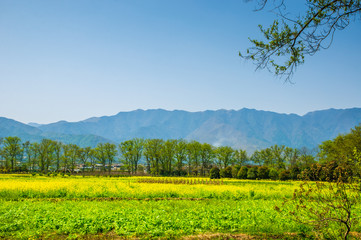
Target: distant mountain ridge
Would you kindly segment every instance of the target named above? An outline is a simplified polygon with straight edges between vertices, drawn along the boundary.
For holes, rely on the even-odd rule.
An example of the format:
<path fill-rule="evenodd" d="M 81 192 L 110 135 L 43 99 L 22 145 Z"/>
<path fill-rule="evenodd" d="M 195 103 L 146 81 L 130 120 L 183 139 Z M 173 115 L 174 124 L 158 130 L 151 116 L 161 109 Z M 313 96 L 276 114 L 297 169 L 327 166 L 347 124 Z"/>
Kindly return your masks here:
<path fill-rule="evenodd" d="M 0 117 L 0 139 L 9 136 L 17 136 L 21 138 L 23 142 L 27 141 L 34 142 L 40 142 L 44 138 L 46 138 L 59 141 L 67 144 L 71 143 L 76 144 L 83 147 L 88 146 L 95 146 L 101 142 L 113 142 L 112 140 L 106 139 L 102 137 L 89 134 L 83 135 L 75 135 L 63 134 L 59 133 L 45 132 L 41 130 L 36 127 L 21 123 L 11 119 Z"/>
<path fill-rule="evenodd" d="M 78 122 L 69 122 L 63 121 L 42 125 L 33 123 L 29 126 L 24 124 L 4 121 L 0 117 L 0 138 L 12 133 L 39 138 L 46 136 L 50 138 L 67 139 L 67 142 L 77 143 L 86 137 L 93 147 L 97 142 L 110 141 L 117 143 L 134 137 L 145 138 L 178 139 L 195 140 L 216 145 L 226 145 L 251 151 L 264 148 L 276 144 L 298 148 L 305 147 L 312 148 L 326 140 L 331 139 L 340 134 L 349 132 L 351 128 L 361 123 L 361 108 L 322 110 L 308 113 L 302 116 L 294 114 L 283 114 L 244 108 L 240 110 L 221 110 L 197 112 L 190 112 L 179 110 L 169 111 L 161 109 L 145 110 L 138 110 L 127 112 L 120 112 L 113 116 L 94 117 Z M 82 141 L 84 145 L 88 141 Z"/>

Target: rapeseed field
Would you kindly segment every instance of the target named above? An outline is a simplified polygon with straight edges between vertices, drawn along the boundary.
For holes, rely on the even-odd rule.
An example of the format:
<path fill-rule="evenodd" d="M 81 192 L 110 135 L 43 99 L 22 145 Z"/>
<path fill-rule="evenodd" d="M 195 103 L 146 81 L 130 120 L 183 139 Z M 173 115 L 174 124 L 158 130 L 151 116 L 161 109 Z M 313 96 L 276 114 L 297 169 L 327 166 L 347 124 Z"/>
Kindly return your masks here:
<path fill-rule="evenodd" d="M 138 239 L 178 239 L 186 236 L 212 233 L 231 234 L 246 234 L 250 236 L 269 236 L 276 237 L 309 236 L 310 230 L 307 226 L 292 221 L 287 214 L 278 212 L 273 209 L 276 205 L 281 206 L 283 198 L 291 198 L 294 189 L 298 186 L 297 182 L 226 180 L 209 182 L 209 179 L 195 178 L 168 178 L 134 177 L 111 178 L 107 177 L 83 177 L 79 176 L 63 177 L 53 177 L 22 175 L 0 175 L 0 238 L 11 239 L 93 239 L 121 238 Z"/>

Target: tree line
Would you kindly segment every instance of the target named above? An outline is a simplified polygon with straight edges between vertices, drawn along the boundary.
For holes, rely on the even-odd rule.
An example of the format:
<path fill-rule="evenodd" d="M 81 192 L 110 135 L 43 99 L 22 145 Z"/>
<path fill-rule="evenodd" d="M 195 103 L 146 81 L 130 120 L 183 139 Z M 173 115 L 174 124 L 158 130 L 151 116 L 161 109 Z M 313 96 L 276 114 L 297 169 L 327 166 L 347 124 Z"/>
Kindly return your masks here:
<path fill-rule="evenodd" d="M 340 168 L 352 172 L 352 167 L 360 163 L 350 161 L 356 152 L 361 152 L 361 126 L 357 126 L 348 134 L 339 136 L 333 140 L 326 141 L 320 145 L 315 153 L 305 148 L 299 149 L 276 145 L 256 151 L 249 156 L 245 150 L 224 146 L 215 147 L 207 143 L 201 143 L 197 141 L 188 141 L 181 139 L 170 139 L 166 140 L 158 139 L 148 139 L 136 138 L 124 141 L 119 144 L 109 143 L 100 143 L 95 147 L 80 147 L 74 144 L 64 144 L 60 142 L 44 138 L 41 142 L 22 142 L 19 137 L 7 137 L 0 140 L 0 171 L 5 172 L 37 172 L 46 174 L 51 172 L 64 173 L 87 172 L 93 173 L 98 172 L 111 172 L 116 168 L 131 175 L 145 173 L 156 176 L 209 176 L 211 168 L 219 168 L 219 176 L 249 179 L 295 179 L 302 173 L 308 173 L 310 180 L 321 177 L 322 167 L 340 171 Z M 327 176 L 323 178 L 331 177 L 332 173 Z"/>

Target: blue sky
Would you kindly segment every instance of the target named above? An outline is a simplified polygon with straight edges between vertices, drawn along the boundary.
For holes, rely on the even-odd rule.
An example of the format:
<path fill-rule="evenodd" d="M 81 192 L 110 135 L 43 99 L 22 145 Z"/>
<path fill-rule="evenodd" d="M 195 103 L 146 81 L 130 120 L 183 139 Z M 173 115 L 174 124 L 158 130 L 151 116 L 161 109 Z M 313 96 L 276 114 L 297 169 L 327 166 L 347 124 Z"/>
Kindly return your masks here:
<path fill-rule="evenodd" d="M 121 111 L 161 108 L 169 110 L 178 109 L 192 111 L 251 108 L 286 113 L 304 114 L 310 111 L 331 108 L 342 108 L 361 107 L 361 46 L 359 42 L 361 35 L 361 21 L 354 22 L 346 29 L 336 34 L 332 47 L 306 59 L 306 63 L 299 68 L 292 80 L 295 84 L 285 83 L 266 71 L 254 71 L 254 65 L 239 58 L 237 53 L 251 47 L 247 37 L 259 37 L 258 24 L 271 25 L 274 15 L 268 11 L 254 12 L 255 3 L 236 0 L 221 1 L 217 0 L 72 0 L 55 1 L 17 0 L 1 0 L 0 6 L 0 115 L 26 123 L 30 122 L 47 123 L 61 120 L 78 121 L 94 116 L 113 115 Z"/>

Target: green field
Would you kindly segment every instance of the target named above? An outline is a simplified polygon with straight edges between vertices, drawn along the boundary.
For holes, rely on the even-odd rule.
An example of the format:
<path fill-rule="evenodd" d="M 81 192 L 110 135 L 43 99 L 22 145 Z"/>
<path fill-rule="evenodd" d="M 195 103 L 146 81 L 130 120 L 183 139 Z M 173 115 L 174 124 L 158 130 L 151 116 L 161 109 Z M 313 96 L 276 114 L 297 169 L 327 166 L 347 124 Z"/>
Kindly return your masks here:
<path fill-rule="evenodd" d="M 50 239 L 67 238 L 97 238 L 181 238 L 187 236 L 208 236 L 203 234 L 218 233 L 218 238 L 242 233 L 259 238 L 286 238 L 299 239 L 311 237 L 311 229 L 307 226 L 294 222 L 286 212 L 280 213 L 274 210 L 275 205 L 281 206 L 282 199 L 291 197 L 294 189 L 298 187 L 299 182 L 257 181 L 227 180 L 209 183 L 206 179 L 168 178 L 140 178 L 134 177 L 126 178 L 88 177 L 45 177 L 26 175 L 0 175 L 0 238 L 13 239 L 46 238 Z M 360 232 L 361 225 L 354 226 L 353 231 Z"/>

